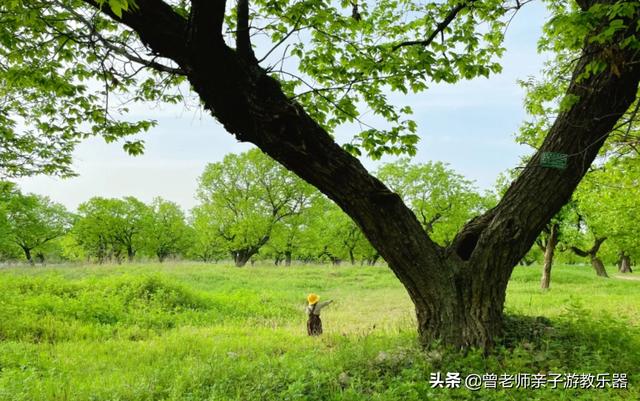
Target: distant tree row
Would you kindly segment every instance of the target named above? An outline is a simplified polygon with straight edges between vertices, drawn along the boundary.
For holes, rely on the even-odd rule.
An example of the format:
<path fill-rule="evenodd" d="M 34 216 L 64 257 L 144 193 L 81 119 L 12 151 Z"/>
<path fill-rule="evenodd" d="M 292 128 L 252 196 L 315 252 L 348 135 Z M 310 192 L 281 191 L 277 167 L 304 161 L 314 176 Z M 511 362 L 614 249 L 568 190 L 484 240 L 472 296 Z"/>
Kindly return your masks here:
<path fill-rule="evenodd" d="M 292 261 L 375 264 L 380 257 L 352 220 L 325 196 L 256 149 L 239 155 L 230 154 L 221 162 L 209 164 L 200 178 L 197 194 L 199 204 L 186 215 L 177 204 L 160 198 L 147 205 L 133 197 L 114 199 L 95 197 L 80 205 L 74 214 L 43 196 L 22 194 L 13 184 L 3 183 L 0 207 L 0 257 L 5 260 L 25 260 L 32 264 L 47 259 L 122 263 L 144 258 L 156 258 L 161 262 L 168 258 L 196 259 L 207 262 L 230 259 L 239 267 L 256 260 L 271 260 L 276 264 L 290 265 Z M 448 244 L 464 222 L 491 205 L 493 198 L 480 195 L 471 183 L 441 163 L 411 164 L 407 159 L 381 166 L 378 173 L 411 206 L 426 230 L 440 243 Z"/>
<path fill-rule="evenodd" d="M 261 259 L 288 266 L 293 262 L 374 264 L 381 259 L 356 224 L 328 198 L 257 150 L 227 155 L 222 162 L 209 164 L 199 179 L 197 194 L 199 204 L 186 215 L 176 203 L 157 197 L 148 205 L 133 197 L 110 199 L 95 197 L 80 205 L 76 214 L 40 195 L 23 194 L 11 183 L 2 183 L 0 207 L 0 257 L 4 260 L 24 260 L 32 264 L 50 259 L 117 263 L 154 258 L 161 262 L 169 258 L 199 260 L 208 262 L 231 259 L 237 267 Z M 570 202 L 547 226 L 521 264 L 544 263 L 542 286 L 548 288 L 553 257 L 565 262 L 590 261 L 599 275 L 607 276 L 603 261 L 618 263 L 620 271 L 631 271 L 631 261 L 640 257 L 640 249 L 635 224 L 640 218 L 638 181 L 640 167 L 634 158 L 614 159 L 588 175 Z M 506 179 L 494 193 L 480 194 L 471 183 L 442 163 L 413 163 L 402 159 L 381 166 L 376 174 L 408 204 L 432 239 L 447 246 L 463 224 L 494 205 L 499 192 L 506 190 Z"/>

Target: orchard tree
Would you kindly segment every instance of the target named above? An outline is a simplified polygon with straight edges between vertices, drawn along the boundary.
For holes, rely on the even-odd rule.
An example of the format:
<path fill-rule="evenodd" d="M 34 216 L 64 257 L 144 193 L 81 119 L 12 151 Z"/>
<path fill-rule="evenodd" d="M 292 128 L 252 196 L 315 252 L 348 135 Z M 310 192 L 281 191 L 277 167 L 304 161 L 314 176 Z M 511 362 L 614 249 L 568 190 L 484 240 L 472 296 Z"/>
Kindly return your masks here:
<path fill-rule="evenodd" d="M 169 256 L 174 255 L 182 254 L 188 245 L 189 235 L 189 229 L 185 221 L 185 217 L 183 212 L 177 204 L 158 197 L 155 198 L 150 206 L 150 216 L 146 222 L 141 232 L 149 252 L 156 256 L 161 263 Z"/>
<path fill-rule="evenodd" d="M 8 236 L 22 251 L 29 264 L 34 265 L 34 251 L 38 251 L 40 261 L 44 263 L 44 246 L 50 242 L 62 236 L 70 229 L 72 221 L 72 215 L 66 210 L 64 206 L 53 202 L 49 198 L 38 195 L 25 195 L 16 190 L 9 193 L 9 198 L 4 200 L 5 205 L 6 221 L 8 225 Z"/>
<path fill-rule="evenodd" d="M 412 164 L 408 159 L 402 159 L 396 162 L 383 165 L 376 174 L 389 188 L 400 196 L 416 215 L 426 232 L 439 244 L 445 246 L 450 245 L 457 232 L 468 220 L 484 211 L 488 208 L 482 197 L 477 193 L 471 182 L 465 179 L 441 162 L 416 163 Z"/>
<path fill-rule="evenodd" d="M 315 215 L 318 217 L 313 223 L 313 229 L 315 233 L 316 242 L 319 250 L 318 255 L 322 257 L 328 257 L 333 264 L 339 264 L 344 260 L 348 260 L 351 265 L 355 265 L 357 260 L 365 258 L 365 254 L 369 243 L 358 226 L 339 208 L 334 204 L 325 199 L 324 204 L 323 213 Z"/>
<path fill-rule="evenodd" d="M 553 266 L 556 250 L 560 244 L 565 249 L 569 246 L 568 242 L 571 242 L 571 233 L 575 228 L 579 226 L 579 219 L 576 210 L 576 205 L 574 201 L 570 201 L 558 212 L 544 228 L 542 232 L 536 241 L 536 244 L 543 253 L 543 264 L 540 288 L 544 290 L 549 289 L 551 278 L 551 271 Z"/>
<path fill-rule="evenodd" d="M 228 255 L 223 238 L 219 235 L 218 224 L 211 216 L 206 206 L 200 205 L 192 209 L 190 214 L 191 242 L 188 252 L 189 256 L 205 262 L 217 261 Z"/>
<path fill-rule="evenodd" d="M 301 240 L 304 234 L 304 231 L 309 229 L 309 214 L 303 209 L 301 212 L 286 219 L 274 227 L 270 240 L 265 246 L 266 254 L 274 258 L 275 265 L 279 265 L 283 261 L 285 266 L 290 266 L 295 255 L 298 256 L 298 252 L 301 248 Z"/>
<path fill-rule="evenodd" d="M 571 246 L 571 250 L 577 255 L 581 257 L 589 257 L 591 263 L 597 275 L 601 277 L 607 278 L 609 277 L 606 271 L 604 264 L 598 255 L 598 253 L 603 243 L 608 237 L 603 237 L 593 236 L 593 245 L 587 249 L 583 249 L 575 245 Z"/>
<path fill-rule="evenodd" d="M 119 264 L 125 256 L 132 262 L 136 254 L 144 245 L 142 232 L 144 228 L 150 224 L 151 215 L 149 207 L 134 197 L 126 197 L 122 199 L 110 199 L 95 197 L 79 206 L 78 211 L 80 216 L 73 229 L 77 241 L 85 249 L 87 253 L 97 258 L 101 263 L 107 259 L 115 259 Z"/>
<path fill-rule="evenodd" d="M 576 194 L 580 213 L 590 231 L 601 237 L 607 237 L 606 245 L 617 254 L 619 270 L 623 272 L 630 272 L 631 266 L 631 258 L 640 258 L 640 245 L 638 241 L 638 232 L 637 223 L 640 218 L 640 209 L 638 205 L 640 177 L 640 159 L 636 157 L 622 157 L 611 160 L 589 175 L 581 184 Z M 583 253 L 579 256 L 591 256 Z"/>
<path fill-rule="evenodd" d="M 492 345 L 502 330 L 506 286 L 514 266 L 529 250 L 543 227 L 566 203 L 611 132 L 615 130 L 636 99 L 640 75 L 638 21 L 640 6 L 636 0 L 605 0 L 547 1 L 553 14 L 544 31 L 543 48 L 555 51 L 580 49 L 567 65 L 569 73 L 561 108 L 543 134 L 545 139 L 496 206 L 464 225 L 447 247 L 435 243 L 403 200 L 370 174 L 354 156 L 364 152 L 376 158 L 385 153 L 415 153 L 416 126 L 406 115 L 411 109 L 389 103 L 388 91 L 420 92 L 433 82 L 454 82 L 500 71 L 495 58 L 503 52 L 502 39 L 507 22 L 525 2 L 508 0 L 419 2 L 409 0 L 356 3 L 343 2 L 239 0 L 233 8 L 223 1 L 101 0 L 26 0 L 1 3 L 0 16 L 3 60 L 0 78 L 11 101 L 3 112 L 3 128 L 16 138 L 20 120 L 29 124 L 25 132 L 52 136 L 66 145 L 89 134 L 102 134 L 109 141 L 144 128 L 144 124 L 118 124 L 118 113 L 103 105 L 109 94 L 118 93 L 118 98 L 145 101 L 176 100 L 167 89 L 187 80 L 205 108 L 238 140 L 252 143 L 336 202 L 356 223 L 405 286 L 415 306 L 420 337 L 424 345 L 435 339 L 460 347 Z M 338 145 L 330 133 L 343 122 L 360 122 L 363 128 L 345 148 Z M 362 108 L 389 121 L 387 129 L 377 129 L 363 119 Z M 251 42 L 257 32 L 271 39 L 273 45 Z M 130 141 L 129 151 L 140 152 L 141 144 Z M 68 160 L 52 161 L 52 166 L 68 167 Z M 91 88 L 86 82 L 101 81 L 102 89 Z M 20 152 L 9 149 L 5 161 Z"/>
<path fill-rule="evenodd" d="M 285 219 L 298 214 L 307 206 L 312 190 L 307 184 L 256 149 L 238 155 L 228 154 L 222 162 L 208 164 L 199 180 L 198 197 L 202 204 L 201 213 L 206 213 L 208 217 L 217 227 L 217 233 L 223 240 L 237 267 L 244 266 L 270 239 L 275 227 Z"/>

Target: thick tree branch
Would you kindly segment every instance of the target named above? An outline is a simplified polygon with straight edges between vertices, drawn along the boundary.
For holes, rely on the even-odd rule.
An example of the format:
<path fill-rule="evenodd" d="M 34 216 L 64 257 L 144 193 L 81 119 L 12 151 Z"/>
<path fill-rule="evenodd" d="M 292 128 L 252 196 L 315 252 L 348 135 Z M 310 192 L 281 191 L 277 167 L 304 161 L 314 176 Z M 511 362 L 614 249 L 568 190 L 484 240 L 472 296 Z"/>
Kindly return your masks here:
<path fill-rule="evenodd" d="M 571 249 L 575 254 L 579 256 L 584 257 L 590 256 L 590 252 L 588 251 L 583 250 L 575 246 L 572 246 L 568 249 Z"/>
<path fill-rule="evenodd" d="M 240 56 L 251 62 L 257 62 L 252 46 L 250 37 L 249 16 L 249 0 L 238 0 L 236 12 L 237 16 L 236 46 L 236 50 Z"/>
<path fill-rule="evenodd" d="M 596 238 L 593 246 L 589 251 L 590 254 L 595 256 L 598 252 L 602 244 L 607 238 L 608 237 L 600 237 Z"/>
<path fill-rule="evenodd" d="M 484 249 L 478 257 L 484 257 L 500 242 L 509 241 L 520 245 L 511 248 L 514 252 L 508 257 L 516 263 L 527 251 L 544 225 L 551 219 L 569 199 L 575 188 L 598 153 L 602 145 L 617 122 L 632 105 L 636 97 L 640 75 L 640 55 L 637 51 L 609 46 L 605 53 L 601 44 L 591 43 L 587 40 L 581 58 L 576 67 L 567 93 L 579 99 L 572 108 L 559 114 L 543 144 L 514 183 L 510 186 L 498 206 L 486 214 L 482 221 L 487 225 L 480 229 L 480 237 L 471 237 L 463 232 L 469 228 L 463 229 L 454 243 L 477 241 L 477 249 Z M 566 170 L 540 167 L 540 158 L 544 152 L 553 152 L 571 155 Z M 612 54 L 606 61 L 610 64 L 615 63 L 618 74 L 611 68 L 598 74 L 592 74 L 585 78 L 582 73 L 590 62 L 601 60 L 604 54 Z M 624 37 L 637 35 L 637 24 L 632 22 Z M 458 253 L 463 259 L 469 255 Z M 479 235 L 476 229 L 473 235 Z M 472 223 L 476 228 L 478 223 Z"/>
<path fill-rule="evenodd" d="M 589 257 L 594 258 L 597 254 L 602 244 L 608 237 L 596 237 L 594 244 L 589 250 L 584 250 L 575 246 L 571 246 L 570 249 L 577 255 L 583 257 Z"/>
<path fill-rule="evenodd" d="M 185 64 L 187 56 L 184 46 L 186 35 L 187 21 L 173 10 L 171 6 L 160 0 L 136 0 L 135 7 L 131 7 L 128 11 L 123 11 L 121 18 L 113 13 L 107 4 L 101 5 L 98 0 L 82 0 L 87 4 L 100 10 L 114 19 L 132 28 L 139 36 L 141 41 L 158 55 L 172 59 L 179 65 Z"/>
<path fill-rule="evenodd" d="M 222 28 L 224 20 L 226 0 L 191 0 L 191 8 L 188 25 L 188 45 L 192 51 L 200 52 L 210 48 L 212 44 L 218 46 L 224 45 L 224 41 L 222 35 Z"/>

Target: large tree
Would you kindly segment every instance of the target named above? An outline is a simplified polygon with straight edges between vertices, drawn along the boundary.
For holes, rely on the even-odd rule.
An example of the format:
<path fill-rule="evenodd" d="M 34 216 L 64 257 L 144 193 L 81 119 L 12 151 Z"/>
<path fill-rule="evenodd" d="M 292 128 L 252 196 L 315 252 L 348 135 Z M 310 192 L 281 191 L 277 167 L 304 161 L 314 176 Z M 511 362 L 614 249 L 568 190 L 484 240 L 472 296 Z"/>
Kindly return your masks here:
<path fill-rule="evenodd" d="M 511 13 L 525 2 L 457 0 L 427 3 L 406 0 L 343 4 L 339 7 L 313 0 L 295 2 L 238 0 L 234 9 L 224 1 L 100 0 L 27 0 L 2 4 L 3 50 L 13 56 L 3 61 L 3 68 L 28 70 L 29 76 L 64 77 L 59 94 L 55 85 L 45 86 L 37 111 L 61 99 L 71 99 L 79 93 L 76 84 L 80 79 L 100 78 L 106 90 L 133 91 L 136 99 L 159 99 L 163 92 L 154 82 L 175 83 L 176 77 L 188 80 L 203 105 L 235 138 L 252 143 L 331 198 L 354 220 L 407 289 L 415 306 L 420 337 L 424 344 L 436 339 L 458 346 L 490 346 L 502 329 L 506 286 L 515 264 L 527 253 L 544 225 L 565 205 L 609 134 L 636 98 L 640 73 L 638 29 L 639 4 L 636 0 L 576 0 L 576 5 L 554 0 L 549 1 L 554 13 L 545 31 L 551 45 L 561 49 L 570 41 L 582 50 L 570 65 L 572 72 L 561 109 L 535 154 L 495 207 L 466 223 L 447 248 L 435 243 L 403 200 L 370 174 L 352 154 L 364 151 L 375 157 L 387 152 L 415 151 L 415 124 L 402 116 L 410 109 L 391 105 L 384 90 L 421 91 L 432 81 L 452 82 L 500 70 L 492 57 L 501 53 L 502 33 Z M 390 122 L 388 130 L 364 128 L 344 150 L 329 133 L 340 123 L 357 120 L 366 127 L 358 110 L 361 103 Z M 266 34 L 275 45 L 253 48 L 253 34 Z M 86 121 L 99 132 L 111 114 L 94 112 L 98 118 Z M 19 81 L 13 93 L 21 94 L 41 82 Z M 87 97 L 71 104 L 89 108 L 98 101 Z M 148 68 L 152 74 L 136 75 L 132 64 Z M 549 159 L 562 158 L 567 154 L 566 165 L 549 163 Z M 44 133 L 55 132 L 47 125 Z"/>
<path fill-rule="evenodd" d="M 222 238 L 237 267 L 244 266 L 270 239 L 275 228 L 286 219 L 300 213 L 307 205 L 312 192 L 311 187 L 258 150 L 254 149 L 239 155 L 231 154 L 226 156 L 222 162 L 208 164 L 199 180 L 198 197 L 202 204 L 198 213 L 205 213 L 217 228 L 217 235 Z"/>

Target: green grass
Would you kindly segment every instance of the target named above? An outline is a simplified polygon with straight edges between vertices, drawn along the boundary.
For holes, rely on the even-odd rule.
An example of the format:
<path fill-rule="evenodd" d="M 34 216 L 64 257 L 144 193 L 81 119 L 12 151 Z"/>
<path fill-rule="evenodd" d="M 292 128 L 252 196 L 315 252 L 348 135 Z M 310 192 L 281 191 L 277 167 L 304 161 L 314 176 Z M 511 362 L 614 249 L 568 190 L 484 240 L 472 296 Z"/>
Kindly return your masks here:
<path fill-rule="evenodd" d="M 457 400 L 461 399 L 486 400 L 640 400 L 640 280 L 600 279 L 587 267 L 554 266 L 551 291 L 538 291 L 539 267 L 516 268 L 509 287 L 506 309 L 517 334 L 510 334 L 509 347 L 500 346 L 487 358 L 475 350 L 464 354 L 436 347 L 425 352 L 417 346 L 411 302 L 394 275 L 387 268 L 335 267 L 296 267 L 292 268 L 207 266 L 199 264 L 31 268 L 0 269 L 0 400 Z M 629 373 L 629 389 L 567 389 L 449 390 L 429 386 L 429 374 L 436 371 L 469 373 Z M 320 339 L 305 336 L 304 296 L 312 291 L 336 302 L 323 313 L 325 333 Z M 545 316 L 551 320 L 551 327 L 524 317 Z"/>

